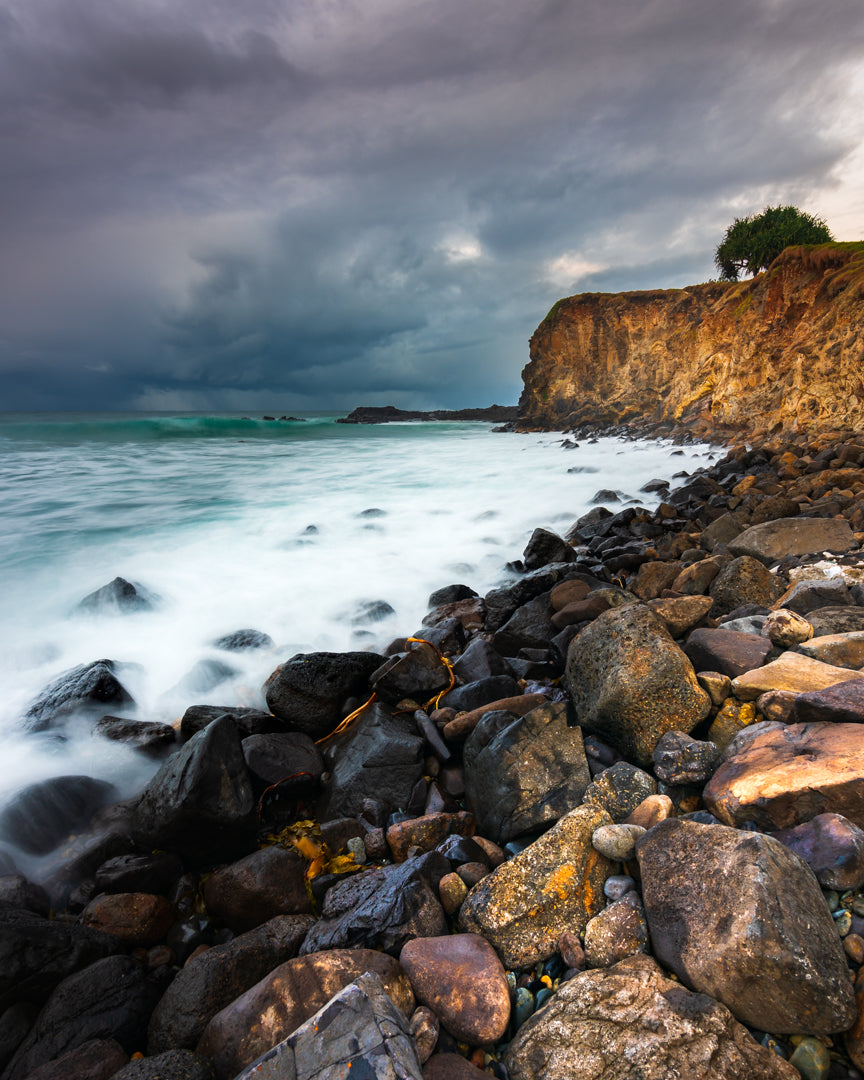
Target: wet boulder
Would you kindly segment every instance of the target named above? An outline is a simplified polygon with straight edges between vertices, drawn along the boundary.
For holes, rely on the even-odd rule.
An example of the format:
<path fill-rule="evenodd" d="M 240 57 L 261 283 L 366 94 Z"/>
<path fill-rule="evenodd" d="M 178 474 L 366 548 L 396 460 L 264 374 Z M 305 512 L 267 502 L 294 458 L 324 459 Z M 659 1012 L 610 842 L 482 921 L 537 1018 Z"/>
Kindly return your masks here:
<path fill-rule="evenodd" d="M 523 649 L 546 649 L 560 628 L 553 619 L 553 612 L 548 591 L 520 606 L 495 633 L 493 643 L 496 650 L 504 656 L 518 657 Z"/>
<path fill-rule="evenodd" d="M 213 647 L 228 651 L 240 651 L 264 649 L 270 649 L 274 647 L 274 640 L 267 634 L 254 629 L 242 629 L 224 635 L 214 641 Z"/>
<path fill-rule="evenodd" d="M 311 738 L 301 732 L 278 733 L 251 735 L 242 740 L 242 752 L 256 788 L 266 787 L 290 776 L 305 773 L 318 780 L 324 768 L 321 755 Z"/>
<path fill-rule="evenodd" d="M 226 716 L 217 720 L 189 740 L 177 754 L 163 765 L 144 790 L 135 812 L 134 831 L 137 841 L 147 848 L 159 847 L 198 861 L 224 857 L 233 849 L 245 847 L 254 832 L 254 796 L 237 729 L 232 720 Z"/>
<path fill-rule="evenodd" d="M 735 556 L 751 556 L 769 564 L 788 555 L 803 555 L 819 552 L 843 553 L 854 550 L 858 546 L 848 522 L 841 518 L 815 518 L 794 517 L 777 519 L 753 526 L 728 542 L 729 549 Z"/>
<path fill-rule="evenodd" d="M 745 604 L 758 604 L 769 608 L 777 601 L 784 591 L 784 585 L 759 560 L 748 555 L 741 555 L 724 567 L 711 584 L 709 591 L 715 605 L 714 610 L 715 617 L 726 615 Z"/>
<path fill-rule="evenodd" d="M 160 598 L 141 584 L 128 581 L 118 576 L 109 583 L 89 594 L 78 603 L 77 610 L 91 614 L 126 614 L 153 610 L 159 605 Z"/>
<path fill-rule="evenodd" d="M 805 863 L 778 841 L 762 834 L 668 818 L 642 836 L 636 845 L 642 881 L 643 900 L 655 957 L 692 989 L 722 1001 L 743 1024 L 774 1033 L 830 1034 L 846 1030 L 856 1019 L 855 1001 L 842 944 L 815 877 Z"/>
<path fill-rule="evenodd" d="M 195 705 L 187 708 L 181 720 L 180 733 L 182 739 L 187 740 L 221 717 L 226 715 L 233 721 L 242 737 L 284 731 L 285 725 L 273 715 L 254 708 L 230 706 L 206 705 Z"/>
<path fill-rule="evenodd" d="M 436 648 L 425 642 L 411 643 L 407 650 L 392 656 L 373 672 L 370 678 L 371 687 L 381 699 L 394 705 L 406 697 L 422 703 L 438 693 L 447 689 L 451 682 L 450 672 L 442 660 Z"/>
<path fill-rule="evenodd" d="M 568 651 L 566 676 L 570 694 L 579 723 L 616 746 L 624 755 L 645 767 L 650 766 L 652 753 L 662 735 L 669 730 L 679 730 L 689 733 L 709 712 L 711 703 L 707 693 L 699 686 L 690 661 L 674 642 L 663 624 L 642 604 L 630 604 L 604 612 L 573 640 Z"/>
<path fill-rule="evenodd" d="M 95 813 L 116 798 L 116 789 L 109 783 L 86 776 L 60 776 L 32 784 L 19 791 L 0 813 L 0 837 L 29 853 L 39 855 L 52 851 L 71 833 L 78 832 L 86 827 Z"/>
<path fill-rule="evenodd" d="M 793 828 L 775 831 L 771 835 L 800 857 L 811 868 L 820 884 L 825 888 L 842 891 L 860 889 L 864 882 L 864 831 L 843 816 L 835 813 L 821 814 Z"/>
<path fill-rule="evenodd" d="M 481 636 L 471 641 L 454 663 L 453 668 L 457 678 L 466 684 L 494 676 L 510 675 L 510 669 L 505 659 Z"/>
<path fill-rule="evenodd" d="M 458 712 L 465 711 L 472 712 L 492 702 L 519 695 L 521 689 L 518 682 L 508 673 L 484 677 L 453 689 L 441 699 L 441 706 L 454 709 Z"/>
<path fill-rule="evenodd" d="M 285 850 L 276 844 L 251 853 L 238 861 L 222 867 L 210 874 L 203 886 L 203 896 L 209 913 L 236 931 L 250 930 L 279 915 L 299 915 L 311 912 L 311 901 L 307 892 L 304 877 L 307 864 L 295 850 Z"/>
<path fill-rule="evenodd" d="M 108 894 L 95 897 L 85 908 L 81 916 L 81 925 L 105 932 L 117 938 L 121 943 L 130 947 L 145 947 L 155 944 L 165 936 L 175 920 L 173 908 L 166 898 L 157 895 L 141 892 Z"/>
<path fill-rule="evenodd" d="M 29 1075 L 28 1080 L 110 1080 L 119 1075 L 129 1060 L 129 1056 L 115 1039 L 93 1039 L 68 1051 L 52 1061 L 38 1068 Z"/>
<path fill-rule="evenodd" d="M 555 533 L 544 528 L 536 528 L 533 532 L 523 553 L 523 565 L 528 572 L 553 563 L 563 563 L 575 561 L 576 555 L 571 545 Z"/>
<path fill-rule="evenodd" d="M 215 1074 L 212 1064 L 206 1059 L 188 1050 L 171 1050 L 155 1056 L 135 1059 L 117 1073 L 112 1076 L 112 1080 L 215 1080 Z"/>
<path fill-rule="evenodd" d="M 297 654 L 273 672 L 263 686 L 268 707 L 272 713 L 289 726 L 318 739 L 330 734 L 346 714 L 345 703 L 350 699 L 358 697 L 364 700 L 369 696 L 369 679 L 384 661 L 384 657 L 373 653 L 359 652 L 337 653 L 320 652 L 305 654 Z"/>
<path fill-rule="evenodd" d="M 175 855 L 167 853 L 157 853 L 150 855 L 129 854 L 115 857 L 103 862 L 95 872 L 95 888 L 98 893 L 119 893 L 142 892 L 167 893 L 171 886 L 183 873 L 182 861 Z"/>
<path fill-rule="evenodd" d="M 566 708 L 563 703 L 549 703 L 534 709 L 521 718 L 500 712 L 487 713 L 467 740 L 464 752 L 466 797 L 476 816 L 480 833 L 500 843 L 557 820 L 578 805 L 590 781 L 581 729 L 567 726 Z"/>
<path fill-rule="evenodd" d="M 606 811 L 615 823 L 623 822 L 645 799 L 657 794 L 657 784 L 654 778 L 643 770 L 625 761 L 618 761 L 601 772 L 585 790 L 583 801 L 585 805 L 597 806 Z"/>
<path fill-rule="evenodd" d="M 68 670 L 46 687 L 28 708 L 23 719 L 28 731 L 35 732 L 46 730 L 55 722 L 75 713 L 104 713 L 106 706 L 130 708 L 134 706 L 134 700 L 118 678 L 118 672 L 123 666 L 112 660 L 103 659 Z"/>
<path fill-rule="evenodd" d="M 172 748 L 176 740 L 176 732 L 170 724 L 127 719 L 106 715 L 99 720 L 94 729 L 94 735 L 116 742 L 121 742 L 136 749 L 149 756 L 162 756 Z"/>

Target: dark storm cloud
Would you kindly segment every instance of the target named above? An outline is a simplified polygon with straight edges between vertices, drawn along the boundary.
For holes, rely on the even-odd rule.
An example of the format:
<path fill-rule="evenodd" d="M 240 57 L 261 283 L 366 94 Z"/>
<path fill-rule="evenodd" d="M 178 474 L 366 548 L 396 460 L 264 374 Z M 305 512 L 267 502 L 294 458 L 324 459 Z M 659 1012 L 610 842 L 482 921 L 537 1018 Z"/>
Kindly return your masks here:
<path fill-rule="evenodd" d="M 8 407 L 66 405 L 213 408 L 346 406 L 356 401 L 452 404 L 516 399 L 530 332 L 556 298 L 571 291 L 679 285 L 711 275 L 711 253 L 730 217 L 778 201 L 798 201 L 815 210 L 860 139 L 854 80 L 864 44 L 859 0 L 730 0 L 721 6 L 698 0 L 516 1 L 502 6 L 450 0 L 321 0 L 105 4 L 97 0 L 16 0 L 0 6 L 0 268 L 0 402 Z"/>

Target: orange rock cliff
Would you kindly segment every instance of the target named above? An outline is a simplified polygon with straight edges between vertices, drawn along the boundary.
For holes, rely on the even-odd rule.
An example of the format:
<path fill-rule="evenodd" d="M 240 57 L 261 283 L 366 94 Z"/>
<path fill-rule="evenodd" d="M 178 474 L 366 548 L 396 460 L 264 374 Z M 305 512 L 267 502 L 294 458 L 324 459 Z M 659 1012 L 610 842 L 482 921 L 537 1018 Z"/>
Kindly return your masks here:
<path fill-rule="evenodd" d="M 682 422 L 699 434 L 742 432 L 864 431 L 864 243 L 836 243 L 786 249 L 765 273 L 741 283 L 712 282 L 681 289 L 604 294 L 585 293 L 558 301 L 537 329 L 530 341 L 530 361 L 523 371 L 524 386 L 519 405 L 519 430 L 559 429 L 590 421 L 613 424 L 637 420 Z"/>

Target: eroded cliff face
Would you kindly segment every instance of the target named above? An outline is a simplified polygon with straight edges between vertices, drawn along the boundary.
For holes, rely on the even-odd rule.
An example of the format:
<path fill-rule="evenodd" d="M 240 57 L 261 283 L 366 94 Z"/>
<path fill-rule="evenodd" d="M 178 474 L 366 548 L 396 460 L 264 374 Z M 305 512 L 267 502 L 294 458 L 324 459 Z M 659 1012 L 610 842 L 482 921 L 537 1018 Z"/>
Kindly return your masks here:
<path fill-rule="evenodd" d="M 533 335 L 520 404 L 519 429 L 559 429 L 588 421 L 615 423 L 631 420 L 682 421 L 699 434 L 739 430 L 749 433 L 864 430 L 864 242 L 787 249 L 764 274 L 744 283 L 709 283 L 679 290 L 579 295 L 559 301 Z"/>

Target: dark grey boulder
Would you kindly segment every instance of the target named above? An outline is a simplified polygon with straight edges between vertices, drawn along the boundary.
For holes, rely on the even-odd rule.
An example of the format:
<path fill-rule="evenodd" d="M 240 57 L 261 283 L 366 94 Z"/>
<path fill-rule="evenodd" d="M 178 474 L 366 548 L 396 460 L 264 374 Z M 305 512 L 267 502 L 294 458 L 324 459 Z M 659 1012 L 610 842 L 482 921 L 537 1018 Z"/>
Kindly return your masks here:
<path fill-rule="evenodd" d="M 214 647 L 228 651 L 239 651 L 263 649 L 270 649 L 274 647 L 274 641 L 269 635 L 255 629 L 242 629 L 224 635 L 212 642 Z"/>
<path fill-rule="evenodd" d="M 153 610 L 160 602 L 159 596 L 140 584 L 131 582 L 118 576 L 109 583 L 83 598 L 76 607 L 79 611 L 95 614 L 125 614 Z"/>
<path fill-rule="evenodd" d="M 254 834 L 254 795 L 236 726 L 228 716 L 218 719 L 188 741 L 177 754 L 163 765 L 144 790 L 135 813 L 133 831 L 137 841 L 146 848 L 159 848 L 176 852 L 194 861 L 222 858 L 238 848 L 245 848 Z"/>
<path fill-rule="evenodd" d="M 392 809 L 405 808 L 413 789 L 423 772 L 424 740 L 412 732 L 404 718 L 393 717 L 387 708 L 376 703 L 365 710 L 346 733 L 332 742 L 326 756 L 333 762 L 319 806 L 319 820 L 326 821 L 342 817 L 356 817 L 363 811 L 365 799 L 374 799 Z"/>
<path fill-rule="evenodd" d="M 422 1080 L 421 1068 L 409 1020 L 392 1002 L 377 974 L 368 971 L 336 995 L 323 1008 L 285 1040 L 268 1051 L 239 1074 L 235 1080 L 340 1080 L 347 1076 L 370 1080 Z"/>
<path fill-rule="evenodd" d="M 45 917 L 49 916 L 50 906 L 50 899 L 42 886 L 30 881 L 22 875 L 17 874 L 0 875 L 0 908 L 29 911 Z"/>
<path fill-rule="evenodd" d="M 99 720 L 94 730 L 95 735 L 131 746 L 150 756 L 160 756 L 169 751 L 176 741 L 176 732 L 170 724 L 126 719 L 107 715 Z"/>
<path fill-rule="evenodd" d="M 46 919 L 32 912 L 0 909 L 0 1010 L 18 1001 L 43 1002 L 61 980 L 98 960 L 120 951 L 122 947 L 116 938 L 104 933 L 75 924 Z"/>
<path fill-rule="evenodd" d="M 526 574 L 513 583 L 491 590 L 484 598 L 486 610 L 486 630 L 492 632 L 502 627 L 518 608 L 545 592 L 549 591 L 558 583 L 573 577 L 583 576 L 575 568 L 572 562 L 549 564 Z"/>
<path fill-rule="evenodd" d="M 53 850 L 70 834 L 84 829 L 96 811 L 109 804 L 116 796 L 116 789 L 109 783 L 86 776 L 60 776 L 32 784 L 19 791 L 0 813 L 0 837 L 31 854 L 44 854 Z"/>
<path fill-rule="evenodd" d="M 321 776 L 324 767 L 321 755 L 311 738 L 301 732 L 250 735 L 242 740 L 242 752 L 248 768 L 256 787 L 269 786 L 285 778 L 301 773 L 307 773 L 317 780 Z"/>
<path fill-rule="evenodd" d="M 147 1051 L 152 1055 L 179 1048 L 194 1049 L 210 1019 L 282 963 L 294 957 L 314 920 L 311 916 L 279 916 L 225 944 L 213 947 L 187 963 L 180 971 L 163 995 L 151 1017 L 148 1032 Z"/>
<path fill-rule="evenodd" d="M 0 1071 L 2 1071 L 24 1039 L 32 1026 L 38 1012 L 37 1006 L 27 1002 L 16 1002 L 0 1014 Z"/>
<path fill-rule="evenodd" d="M 697 672 L 715 671 L 733 678 L 765 664 L 773 646 L 769 638 L 727 629 L 709 629 L 699 628 L 690 634 L 683 649 Z"/>
<path fill-rule="evenodd" d="M 109 827 L 106 832 L 97 831 L 84 833 L 65 843 L 50 856 L 42 870 L 45 875 L 42 882 L 55 909 L 61 909 L 66 906 L 74 889 L 92 877 L 98 867 L 110 859 L 133 852 L 135 845 L 128 830 L 128 822 L 124 812 L 124 816 L 118 827 Z M 109 814 L 114 808 L 109 806 L 103 813 Z"/>
<path fill-rule="evenodd" d="M 27 730 L 34 732 L 48 729 L 53 723 L 75 713 L 105 712 L 105 706 L 128 707 L 134 706 L 133 698 L 118 679 L 117 672 L 121 665 L 112 660 L 103 659 L 68 670 L 47 686 L 27 709 L 24 719 Z"/>
<path fill-rule="evenodd" d="M 212 1063 L 204 1057 L 186 1049 L 167 1051 L 157 1055 L 131 1061 L 123 1068 L 112 1076 L 111 1080 L 215 1080 L 216 1074 Z"/>
<path fill-rule="evenodd" d="M 464 748 L 465 785 L 468 804 L 475 813 L 480 834 L 500 843 L 554 822 L 579 804 L 590 780 L 581 729 L 567 726 L 565 704 L 553 703 L 535 709 L 520 718 L 501 712 L 487 713 L 469 737 Z"/>
<path fill-rule="evenodd" d="M 442 877 L 450 871 L 450 861 L 436 851 L 403 862 L 366 871 L 332 887 L 327 893 L 322 908 L 322 919 L 312 927 L 299 953 L 305 955 L 323 950 L 347 948 L 376 949 L 397 957 L 406 941 L 419 937 L 431 937 L 447 934 L 447 919 L 438 897 L 438 885 Z"/>
<path fill-rule="evenodd" d="M 454 663 L 454 671 L 457 677 L 464 683 L 468 683 L 493 676 L 510 675 L 510 669 L 507 661 L 493 648 L 491 644 L 480 636 L 470 642 Z"/>
<path fill-rule="evenodd" d="M 852 601 L 848 587 L 842 578 L 819 580 L 803 580 L 796 583 L 782 602 L 782 607 L 806 617 L 810 612 L 826 607 L 852 606 Z"/>
<path fill-rule="evenodd" d="M 598 806 L 607 812 L 615 823 L 622 823 L 644 799 L 657 793 L 657 783 L 654 777 L 627 761 L 618 761 L 601 772 L 586 788 L 583 798 L 584 805 Z"/>
<path fill-rule="evenodd" d="M 277 916 L 306 914 L 311 911 L 311 903 L 304 878 L 307 863 L 294 848 L 286 849 L 278 845 L 272 845 L 253 852 L 234 862 L 220 868 L 207 877 L 202 890 L 208 913 L 235 932 L 251 930 Z"/>
<path fill-rule="evenodd" d="M 432 696 L 446 689 L 451 680 L 449 671 L 442 661 L 436 649 L 427 643 L 411 644 L 409 649 L 388 658 L 370 677 L 370 686 L 381 699 L 391 704 L 396 704 L 403 699 L 409 698 L 423 704 Z"/>
<path fill-rule="evenodd" d="M 840 814 L 826 813 L 818 815 L 794 828 L 775 831 L 770 834 L 782 843 L 807 863 L 823 887 L 841 891 L 859 889 L 864 883 L 864 831 Z"/>
<path fill-rule="evenodd" d="M 478 595 L 474 590 L 467 586 L 462 584 L 453 584 L 441 588 L 431 593 L 426 604 L 430 610 L 446 604 L 454 603 L 466 599 L 470 599 Z"/>
<path fill-rule="evenodd" d="M 170 888 L 183 874 L 183 864 L 176 855 L 165 852 L 152 854 L 126 854 L 107 860 L 100 865 L 95 873 L 95 885 L 97 893 L 129 893 L 138 892 L 156 894 L 166 894 Z"/>
<path fill-rule="evenodd" d="M 683 732 L 667 732 L 660 739 L 653 753 L 654 772 L 658 779 L 666 783 L 677 785 L 702 784 L 713 774 L 719 762 L 720 748 L 713 742 L 695 740 Z"/>
<path fill-rule="evenodd" d="M 548 593 L 544 593 L 518 608 L 496 632 L 493 639 L 494 648 L 503 655 L 517 657 L 523 649 L 546 649 L 561 628 L 553 622 L 553 612 Z"/>
<path fill-rule="evenodd" d="M 273 732 L 284 731 L 285 725 L 270 713 L 252 708 L 244 707 L 209 705 L 195 705 L 187 708 L 181 720 L 180 733 L 183 740 L 187 740 L 217 719 L 222 716 L 230 716 L 242 737 Z"/>
<path fill-rule="evenodd" d="M 452 690 L 441 699 L 441 707 L 453 708 L 459 711 L 472 711 L 490 703 L 519 695 L 522 691 L 517 681 L 509 674 L 484 677 Z"/>
<path fill-rule="evenodd" d="M 377 654 L 362 652 L 336 653 L 320 652 L 296 655 L 276 669 L 270 676 L 264 686 L 267 704 L 272 713 L 291 727 L 309 734 L 314 740 L 326 736 L 338 725 L 346 713 L 345 704 L 350 699 L 359 697 L 363 701 L 370 695 L 369 680 L 374 671 L 380 667 L 385 658 Z"/>
<path fill-rule="evenodd" d="M 107 957 L 68 977 L 56 987 L 26 1038 L 3 1073 L 3 1080 L 25 1080 L 36 1068 L 93 1039 L 115 1039 L 129 1055 L 144 1044 L 149 1017 L 161 993 L 159 983 L 148 976 L 145 970 L 129 957 L 116 955 Z"/>
<path fill-rule="evenodd" d="M 526 570 L 531 571 L 550 564 L 571 562 L 576 560 L 576 554 L 571 545 L 558 535 L 550 530 L 542 528 L 535 528 L 523 553 L 522 561 Z"/>
<path fill-rule="evenodd" d="M 93 1039 L 70 1050 L 32 1072 L 27 1080 L 112 1080 L 117 1073 L 129 1060 L 129 1056 L 115 1039 Z"/>

